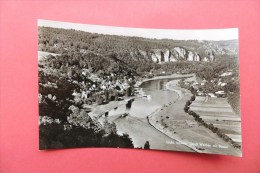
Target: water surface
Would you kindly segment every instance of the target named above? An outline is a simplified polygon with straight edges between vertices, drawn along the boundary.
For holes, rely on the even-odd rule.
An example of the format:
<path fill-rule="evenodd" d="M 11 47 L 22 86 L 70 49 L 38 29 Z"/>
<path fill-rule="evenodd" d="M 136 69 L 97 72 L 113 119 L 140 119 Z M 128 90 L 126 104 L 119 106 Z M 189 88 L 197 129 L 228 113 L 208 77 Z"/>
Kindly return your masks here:
<path fill-rule="evenodd" d="M 136 98 L 138 99 L 131 100 L 125 105 L 123 105 L 109 112 L 108 116 L 123 115 L 121 114 L 128 113 L 130 117 L 131 116 L 140 118 L 144 118 L 146 117 L 153 112 L 158 108 L 162 107 L 162 105 L 175 101 L 178 97 L 177 93 L 167 90 L 166 90 L 165 86 L 167 82 L 168 82 L 174 79 L 157 79 L 155 80 L 147 81 L 142 83 L 140 87 L 145 93 L 148 97 Z"/>

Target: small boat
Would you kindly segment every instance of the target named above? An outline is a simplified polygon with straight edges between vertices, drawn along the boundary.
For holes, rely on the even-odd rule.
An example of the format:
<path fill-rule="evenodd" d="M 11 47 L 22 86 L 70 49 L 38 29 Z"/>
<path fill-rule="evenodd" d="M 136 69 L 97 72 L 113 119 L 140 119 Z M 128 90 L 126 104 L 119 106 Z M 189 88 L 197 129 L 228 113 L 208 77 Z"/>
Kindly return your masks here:
<path fill-rule="evenodd" d="M 125 117 L 129 115 L 129 113 L 125 113 L 121 115 L 121 117 Z"/>
<path fill-rule="evenodd" d="M 147 100 L 151 100 L 152 99 L 151 95 L 143 95 L 143 98 L 147 98 Z"/>

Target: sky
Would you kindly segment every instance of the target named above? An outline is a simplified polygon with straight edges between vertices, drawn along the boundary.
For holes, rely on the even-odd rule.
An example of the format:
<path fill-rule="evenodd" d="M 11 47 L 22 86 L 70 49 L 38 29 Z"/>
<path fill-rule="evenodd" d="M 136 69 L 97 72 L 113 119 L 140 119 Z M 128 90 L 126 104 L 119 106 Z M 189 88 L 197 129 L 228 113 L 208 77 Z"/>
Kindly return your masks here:
<path fill-rule="evenodd" d="M 132 36 L 142 37 L 154 39 L 163 39 L 186 40 L 216 40 L 214 41 L 223 40 L 229 40 L 238 39 L 238 28 L 213 29 L 186 30 L 174 29 L 158 29 L 140 28 L 118 27 L 112 26 L 94 25 L 86 24 L 72 23 L 55 21 L 38 19 L 38 26 L 43 26 L 57 28 L 72 29 L 89 32 L 93 33 L 113 35 Z"/>

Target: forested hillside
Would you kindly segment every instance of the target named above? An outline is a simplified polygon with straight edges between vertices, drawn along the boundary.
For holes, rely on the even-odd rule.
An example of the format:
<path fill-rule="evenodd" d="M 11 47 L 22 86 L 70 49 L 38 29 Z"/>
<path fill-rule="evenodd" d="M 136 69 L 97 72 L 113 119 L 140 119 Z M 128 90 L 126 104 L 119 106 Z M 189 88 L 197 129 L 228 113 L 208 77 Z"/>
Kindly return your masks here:
<path fill-rule="evenodd" d="M 170 40 L 165 39 L 161 40 L 155 39 L 149 39 L 137 37 L 114 36 L 83 32 L 84 31 L 69 30 L 45 27 L 39 27 L 39 38 L 38 42 L 40 51 L 45 51 L 60 54 L 64 56 L 57 61 L 51 63 L 58 68 L 64 65 L 73 65 L 90 68 L 95 72 L 100 70 L 104 70 L 109 73 L 118 71 L 122 73 L 126 71 L 132 73 L 142 74 L 149 72 L 165 71 L 167 73 L 179 72 L 182 73 L 192 73 L 198 71 L 208 71 L 210 77 L 212 74 L 212 69 L 215 73 L 238 64 L 236 51 L 237 47 L 236 44 L 237 40 L 216 42 L 217 41 L 200 41 L 192 40 L 188 41 Z M 207 77 L 207 74 L 201 77 Z"/>

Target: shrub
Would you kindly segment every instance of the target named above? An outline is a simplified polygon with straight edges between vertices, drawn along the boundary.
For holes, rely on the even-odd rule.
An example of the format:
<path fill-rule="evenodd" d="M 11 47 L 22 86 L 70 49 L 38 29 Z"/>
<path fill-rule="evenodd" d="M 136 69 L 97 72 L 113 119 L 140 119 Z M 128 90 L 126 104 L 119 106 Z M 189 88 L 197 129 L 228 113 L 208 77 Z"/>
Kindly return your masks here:
<path fill-rule="evenodd" d="M 193 101 L 195 100 L 195 96 L 193 95 L 190 100 Z"/>
<path fill-rule="evenodd" d="M 146 141 L 144 145 L 144 149 L 150 149 L 150 146 L 149 141 Z"/>

